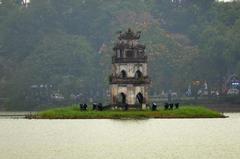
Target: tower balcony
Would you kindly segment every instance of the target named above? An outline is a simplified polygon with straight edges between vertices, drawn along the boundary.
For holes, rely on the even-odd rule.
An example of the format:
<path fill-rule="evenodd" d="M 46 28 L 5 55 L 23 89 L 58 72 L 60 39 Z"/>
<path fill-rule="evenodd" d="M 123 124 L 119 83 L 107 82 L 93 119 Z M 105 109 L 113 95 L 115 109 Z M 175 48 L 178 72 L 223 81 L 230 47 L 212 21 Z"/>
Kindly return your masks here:
<path fill-rule="evenodd" d="M 111 76 L 110 75 L 109 80 L 110 84 L 150 84 L 150 80 L 148 76 L 139 78 L 138 79 L 136 78 L 128 78 L 130 77 L 126 78 L 122 78 Z"/>
<path fill-rule="evenodd" d="M 112 63 L 147 63 L 148 58 L 147 57 L 147 56 L 138 57 L 124 58 L 119 58 L 115 56 L 113 56 L 112 59 Z"/>
<path fill-rule="evenodd" d="M 122 50 L 120 49 L 124 50 L 122 49 L 128 49 L 141 50 L 145 50 L 146 46 L 145 48 L 145 45 L 141 44 L 125 43 L 119 42 L 121 43 L 116 43 L 114 47 L 113 48 L 114 52 L 115 51 L 119 49 Z"/>

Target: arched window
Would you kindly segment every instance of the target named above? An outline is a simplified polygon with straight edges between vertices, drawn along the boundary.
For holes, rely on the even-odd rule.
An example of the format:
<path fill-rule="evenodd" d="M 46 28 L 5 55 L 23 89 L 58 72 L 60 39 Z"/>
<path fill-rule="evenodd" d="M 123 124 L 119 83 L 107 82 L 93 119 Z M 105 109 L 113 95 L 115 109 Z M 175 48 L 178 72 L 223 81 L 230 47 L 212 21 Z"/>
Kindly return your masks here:
<path fill-rule="evenodd" d="M 143 94 L 139 92 L 136 96 L 136 103 L 143 104 L 144 100 Z"/>
<path fill-rule="evenodd" d="M 139 51 L 138 49 L 137 55 L 138 57 L 142 57 L 144 55 L 144 51 L 140 49 Z"/>
<path fill-rule="evenodd" d="M 133 50 L 127 50 L 126 53 L 126 57 L 129 58 L 133 58 L 134 57 L 134 53 Z"/>
<path fill-rule="evenodd" d="M 120 54 L 120 58 L 124 58 L 123 53 L 123 49 L 121 49 L 119 50 Z"/>
<path fill-rule="evenodd" d="M 139 69 L 137 72 L 136 70 L 135 77 L 137 79 L 139 79 L 143 77 L 143 75 L 141 71 Z"/>
<path fill-rule="evenodd" d="M 123 93 L 121 93 L 117 95 L 117 103 L 120 104 L 126 104 L 126 95 Z"/>
<path fill-rule="evenodd" d="M 118 48 L 116 52 L 117 54 L 117 58 L 120 58 L 121 57 L 121 53 L 119 49 Z"/>
<path fill-rule="evenodd" d="M 120 78 L 127 78 L 127 74 L 125 70 L 122 70 L 120 76 Z"/>

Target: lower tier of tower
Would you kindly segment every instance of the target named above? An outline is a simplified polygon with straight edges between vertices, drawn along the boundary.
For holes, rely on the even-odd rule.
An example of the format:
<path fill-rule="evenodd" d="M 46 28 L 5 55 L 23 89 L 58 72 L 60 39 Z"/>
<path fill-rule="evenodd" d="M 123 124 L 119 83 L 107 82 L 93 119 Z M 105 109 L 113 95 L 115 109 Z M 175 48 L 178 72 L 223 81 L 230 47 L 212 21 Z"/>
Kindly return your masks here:
<path fill-rule="evenodd" d="M 127 84 L 112 84 L 110 85 L 111 99 L 111 104 L 114 105 L 120 105 L 125 104 L 132 105 L 147 104 L 149 99 L 148 98 L 148 87 L 146 84 L 141 85 Z"/>

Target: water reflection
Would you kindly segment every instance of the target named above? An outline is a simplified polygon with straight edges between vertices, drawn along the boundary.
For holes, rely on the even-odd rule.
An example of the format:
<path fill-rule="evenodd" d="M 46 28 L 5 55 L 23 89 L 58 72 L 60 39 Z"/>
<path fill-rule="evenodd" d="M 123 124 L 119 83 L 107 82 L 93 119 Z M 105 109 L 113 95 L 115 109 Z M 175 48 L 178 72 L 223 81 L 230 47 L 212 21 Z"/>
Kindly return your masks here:
<path fill-rule="evenodd" d="M 157 159 L 162 158 L 183 158 L 190 159 L 197 158 L 224 159 L 229 158 L 234 159 L 238 159 L 240 155 L 240 114 L 227 114 L 231 118 L 223 119 L 161 119 L 139 120 L 28 120 L 22 119 L 18 120 L 6 119 L 0 119 L 0 158 L 13 159 L 65 159 L 78 159 L 111 158 L 115 159 L 122 158 L 136 158 L 140 159 L 145 158 Z"/>

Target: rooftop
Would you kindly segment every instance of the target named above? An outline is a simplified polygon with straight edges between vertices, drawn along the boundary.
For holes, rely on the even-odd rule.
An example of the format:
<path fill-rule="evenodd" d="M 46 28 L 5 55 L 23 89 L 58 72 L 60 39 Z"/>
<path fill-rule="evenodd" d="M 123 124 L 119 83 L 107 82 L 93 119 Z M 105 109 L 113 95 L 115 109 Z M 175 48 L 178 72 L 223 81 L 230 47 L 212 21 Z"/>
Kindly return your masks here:
<path fill-rule="evenodd" d="M 120 30 L 118 39 L 121 40 L 135 40 L 140 39 L 141 33 L 140 31 L 136 32 L 137 33 L 133 32 L 129 27 L 128 31 L 127 31 L 123 33 L 121 32 Z"/>

